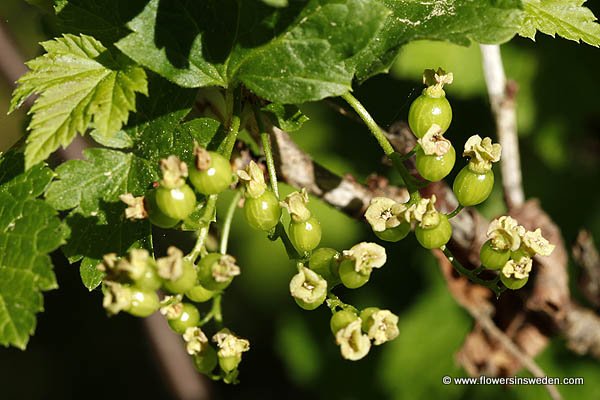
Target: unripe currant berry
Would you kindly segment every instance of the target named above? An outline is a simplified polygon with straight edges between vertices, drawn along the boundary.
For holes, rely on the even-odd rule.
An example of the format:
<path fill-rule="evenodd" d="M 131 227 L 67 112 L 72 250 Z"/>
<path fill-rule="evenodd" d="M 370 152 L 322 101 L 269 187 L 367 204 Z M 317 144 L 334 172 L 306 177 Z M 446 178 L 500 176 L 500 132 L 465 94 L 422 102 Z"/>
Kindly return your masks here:
<path fill-rule="evenodd" d="M 479 204 L 486 200 L 489 196 L 493 188 L 494 182 L 494 173 L 490 170 L 484 173 L 477 173 L 471 170 L 468 164 L 458 174 L 453 184 L 453 191 L 461 205 L 466 206 L 471 206 Z"/>
<path fill-rule="evenodd" d="M 129 314 L 139 317 L 147 317 L 157 311 L 160 305 L 159 299 L 157 293 L 154 291 L 132 287 L 131 290 L 131 303 L 127 311 Z"/>
<path fill-rule="evenodd" d="M 419 225 L 415 228 L 415 235 L 418 241 L 424 248 L 429 249 L 439 248 L 446 244 L 450 239 L 452 235 L 452 228 L 448 220 L 447 216 L 441 213 L 438 213 L 439 217 L 439 223 L 434 226 L 423 228 Z"/>
<path fill-rule="evenodd" d="M 166 229 L 174 227 L 179 221 L 179 219 L 172 218 L 163 213 L 159 207 L 156 201 L 156 189 L 151 189 L 144 197 L 144 206 L 148 214 L 150 222 L 154 225 Z"/>
<path fill-rule="evenodd" d="M 440 181 L 450 173 L 455 163 L 456 157 L 456 153 L 454 147 L 450 145 L 449 150 L 443 155 L 439 155 L 433 154 L 429 155 L 424 153 L 423 149 L 420 146 L 416 151 L 416 166 L 417 170 L 422 177 L 432 182 Z"/>
<path fill-rule="evenodd" d="M 356 260 L 349 258 L 345 258 L 340 262 L 339 273 L 340 279 L 343 285 L 349 288 L 353 289 L 358 288 L 366 284 L 369 280 L 372 271 L 368 271 L 368 273 L 360 272 L 356 271 L 355 268 Z"/>
<path fill-rule="evenodd" d="M 404 222 L 399 225 L 393 228 L 388 228 L 383 231 L 377 232 L 379 231 L 374 231 L 375 235 L 382 240 L 390 242 L 397 242 L 403 239 L 407 236 L 410 231 L 410 224 Z"/>
<path fill-rule="evenodd" d="M 236 355 L 232 356 L 226 356 L 222 357 L 220 356 L 218 357 L 218 361 L 219 365 L 224 372 L 227 373 L 231 372 L 237 368 L 240 363 L 242 359 L 241 355 Z"/>
<path fill-rule="evenodd" d="M 334 335 L 341 329 L 345 328 L 349 324 L 354 321 L 358 319 L 358 315 L 351 311 L 347 310 L 341 310 L 333 314 L 330 320 L 330 329 Z"/>
<path fill-rule="evenodd" d="M 517 290 L 523 287 L 527 282 L 528 281 L 528 277 L 523 278 L 521 279 L 513 277 L 508 277 L 502 273 L 500 273 L 500 279 L 503 284 L 509 289 L 513 290 Z"/>
<path fill-rule="evenodd" d="M 163 283 L 161 278 L 157 275 L 156 266 L 153 260 L 149 260 L 145 267 L 143 272 L 141 276 L 134 281 L 136 286 L 142 289 L 153 291 L 155 291 L 159 289 Z"/>
<path fill-rule="evenodd" d="M 206 195 L 217 194 L 223 191 L 229 187 L 233 180 L 231 165 L 227 159 L 218 153 L 202 149 L 196 152 L 197 161 L 195 166 L 189 170 L 189 176 L 190 180 L 198 192 Z M 201 168 L 198 168 L 199 164 Z"/>
<path fill-rule="evenodd" d="M 441 133 L 444 133 L 450 125 L 452 118 L 452 109 L 447 99 L 443 90 L 433 94 L 429 89 L 424 89 L 423 93 L 413 101 L 410 108 L 408 117 L 409 125 L 414 134 L 419 138 L 423 137 L 433 124 L 437 124 L 441 129 Z"/>
<path fill-rule="evenodd" d="M 292 219 L 289 226 L 289 237 L 291 242 L 300 254 L 304 254 L 310 252 L 318 246 L 321 240 L 322 230 L 319 222 L 315 217 L 311 217 L 304 221 L 295 221 Z"/>
<path fill-rule="evenodd" d="M 339 276 L 339 261 L 340 255 L 337 250 L 330 248 L 319 248 L 312 253 L 309 262 L 309 268 L 314 271 L 326 280 L 330 288 L 332 287 L 340 281 Z"/>
<path fill-rule="evenodd" d="M 276 226 L 280 219 L 282 212 L 279 201 L 273 192 L 269 190 L 265 190 L 258 198 L 246 197 L 244 205 L 244 212 L 249 225 L 256 229 L 266 231 L 270 231 Z"/>
<path fill-rule="evenodd" d="M 217 353 L 215 349 L 212 346 L 208 345 L 202 349 L 202 351 L 194 356 L 194 363 L 196 368 L 200 373 L 207 374 L 214 370 L 218 362 Z"/>
<path fill-rule="evenodd" d="M 198 265 L 198 282 L 205 288 L 209 290 L 216 291 L 224 290 L 232 281 L 234 277 L 240 274 L 240 268 L 235 264 L 235 260 L 232 256 L 216 253 L 209 253 L 202 258 Z"/>
<path fill-rule="evenodd" d="M 511 254 L 510 250 L 499 250 L 493 247 L 491 240 L 487 240 L 482 246 L 480 252 L 480 260 L 482 265 L 486 268 L 492 270 L 499 270 L 503 268 L 506 263 L 509 259 Z"/>
<path fill-rule="evenodd" d="M 187 292 L 195 286 L 197 281 L 197 275 L 196 270 L 192 262 L 186 259 L 182 259 L 182 273 L 179 277 L 174 280 L 165 279 L 164 284 L 164 288 L 168 291 L 172 293 L 182 294 Z"/>
<path fill-rule="evenodd" d="M 179 306 L 180 308 L 176 314 L 171 319 L 167 313 L 168 324 L 174 331 L 179 334 L 183 334 L 187 328 L 197 326 L 200 320 L 200 314 L 198 310 L 194 305 L 187 303 L 181 303 Z"/>
<path fill-rule="evenodd" d="M 209 290 L 198 284 L 186 292 L 185 293 L 186 297 L 195 302 L 200 303 L 205 302 L 213 298 L 216 292 Z"/>
<path fill-rule="evenodd" d="M 194 209 L 196 204 L 196 197 L 192 189 L 186 184 L 181 185 L 181 186 L 173 188 L 168 188 L 160 185 L 156 191 L 156 203 L 163 214 L 170 218 L 178 220 L 182 220 L 188 217 Z"/>

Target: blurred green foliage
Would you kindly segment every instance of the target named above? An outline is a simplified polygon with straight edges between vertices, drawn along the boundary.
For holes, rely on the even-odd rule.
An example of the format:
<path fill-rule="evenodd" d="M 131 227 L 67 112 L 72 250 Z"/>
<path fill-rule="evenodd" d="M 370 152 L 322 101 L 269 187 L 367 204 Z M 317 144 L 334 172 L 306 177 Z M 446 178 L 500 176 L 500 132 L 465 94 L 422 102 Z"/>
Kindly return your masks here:
<path fill-rule="evenodd" d="M 412 236 L 388 248 L 388 265 L 374 273 L 370 283 L 360 291 L 340 290 L 340 297 L 360 307 L 376 305 L 400 314 L 400 336 L 393 342 L 373 349 L 366 359 L 354 363 L 342 360 L 328 327 L 329 312 L 324 306 L 310 313 L 299 309 L 288 294 L 288 282 L 294 271 L 279 242 L 272 242 L 246 225 L 242 213 L 235 214 L 230 249 L 243 269 L 224 299 L 225 321 L 233 330 L 250 339 L 252 348 L 241 367 L 241 386 L 214 385 L 214 398 L 230 399 L 278 398 L 353 399 L 537 399 L 546 397 L 544 387 L 446 386 L 441 384 L 442 375 L 465 376 L 453 358 L 473 324 L 471 318 L 451 299 L 433 257 L 419 247 Z M 518 38 L 502 48 L 507 74 L 519 84 L 518 115 L 525 192 L 528 197 L 537 197 L 562 230 L 566 244 L 572 243 L 580 227 L 589 229 L 600 239 L 600 193 L 599 189 L 600 115 L 598 68 L 598 49 L 540 36 L 537 43 Z M 138 320 L 123 315 L 106 319 L 98 292 L 90 294 L 80 285 L 77 268 L 67 267 L 64 258 L 55 257 L 60 288 L 46 296 L 47 305 L 29 349 L 24 354 L 12 349 L 0 350 L 0 384 L 6 399 L 129 398 L 168 398 Z M 454 121 L 447 135 L 459 149 L 467 137 L 475 133 L 491 135 L 495 130 L 488 106 L 478 47 L 464 48 L 442 43 L 418 42 L 404 47 L 390 75 L 375 77 L 356 89 L 356 95 L 384 127 L 406 117 L 409 105 L 422 89 L 419 80 L 422 69 L 441 66 L 455 73 L 455 83 L 446 90 L 454 110 Z M 312 119 L 293 135 L 298 144 L 321 163 L 339 174 L 351 173 L 362 181 L 372 172 L 390 173 L 381 163 L 380 150 L 364 128 L 320 104 L 306 104 L 303 111 Z M 598 399 L 596 384 L 600 379 L 600 366 L 594 359 L 579 357 L 565 349 L 563 340 L 556 338 L 536 361 L 551 376 L 584 376 L 586 385 L 558 387 L 566 399 Z M 344 249 L 362 240 L 376 241 L 366 226 L 313 199 L 314 212 L 323 225 L 323 245 Z M 42 38 L 41 20 L 37 11 L 17 0 L 2 0 L 0 12 L 27 58 L 39 51 L 34 43 Z M 0 149 L 4 149 L 21 134 L 23 113 L 7 118 L 0 112 Z M 504 211 L 498 184 L 482 211 L 490 218 Z M 0 107 L 7 109 L 10 88 L 0 81 Z M 578 276 L 578 267 L 571 265 L 572 281 Z M 223 196 L 219 211 L 227 207 L 228 196 Z M 399 178 L 391 173 L 390 178 L 395 183 Z M 284 185 L 283 194 L 292 190 Z"/>

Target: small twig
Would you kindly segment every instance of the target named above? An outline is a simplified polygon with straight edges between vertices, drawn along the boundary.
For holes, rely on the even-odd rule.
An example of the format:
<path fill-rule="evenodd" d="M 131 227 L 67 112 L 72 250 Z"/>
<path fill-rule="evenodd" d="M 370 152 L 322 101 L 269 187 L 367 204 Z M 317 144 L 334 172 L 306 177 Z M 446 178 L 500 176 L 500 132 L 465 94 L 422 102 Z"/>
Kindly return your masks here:
<path fill-rule="evenodd" d="M 502 146 L 501 170 L 502 174 L 502 180 L 506 202 L 509 209 L 517 207 L 524 203 L 524 192 L 523 192 L 517 129 L 516 104 L 515 105 L 516 89 L 515 85 L 507 83 L 501 56 L 499 45 L 480 45 L 484 74 L 491 106 L 495 119 L 499 142 Z"/>
<path fill-rule="evenodd" d="M 578 235 L 575 243 L 572 249 L 573 256 L 575 260 L 582 268 L 582 272 L 579 281 L 579 285 L 587 299 L 598 308 L 600 305 L 600 257 L 594 243 L 594 240 L 590 232 L 586 230 L 581 230 Z"/>
<path fill-rule="evenodd" d="M 520 364 L 524 366 L 530 373 L 536 377 L 545 377 L 547 375 L 533 359 L 525 354 L 523 350 L 519 349 L 515 343 L 501 330 L 496 325 L 488 314 L 471 307 L 467 307 L 467 310 L 488 334 L 502 344 L 509 353 L 518 360 Z M 550 396 L 554 400 L 561 400 L 562 397 L 555 385 L 547 384 L 545 386 Z"/>
<path fill-rule="evenodd" d="M 219 250 L 221 254 L 226 254 L 227 250 L 232 221 L 239 202 L 241 195 L 241 190 L 236 190 L 225 216 L 221 233 L 220 250 Z"/>

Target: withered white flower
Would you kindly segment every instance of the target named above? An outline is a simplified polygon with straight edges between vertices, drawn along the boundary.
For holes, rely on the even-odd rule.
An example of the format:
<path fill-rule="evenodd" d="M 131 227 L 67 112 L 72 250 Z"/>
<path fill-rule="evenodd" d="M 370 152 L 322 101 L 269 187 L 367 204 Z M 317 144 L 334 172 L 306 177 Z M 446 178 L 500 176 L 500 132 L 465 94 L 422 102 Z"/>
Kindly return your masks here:
<path fill-rule="evenodd" d="M 162 177 L 161 185 L 167 188 L 176 188 L 180 187 L 185 183 L 185 179 L 188 175 L 188 168 L 186 163 L 180 160 L 177 156 L 172 155 L 165 159 L 160 159 L 160 166 L 162 173 Z"/>
<path fill-rule="evenodd" d="M 183 252 L 174 246 L 170 246 L 167 250 L 167 256 L 160 258 L 156 261 L 157 267 L 157 271 L 159 276 L 164 279 L 174 281 L 180 278 L 183 274 Z"/>
<path fill-rule="evenodd" d="M 144 219 L 148 217 L 148 213 L 144 205 L 144 196 L 135 197 L 130 193 L 119 195 L 119 199 L 128 206 L 125 210 L 125 215 L 127 219 Z"/>
<path fill-rule="evenodd" d="M 250 344 L 248 340 L 235 336 L 229 329 L 225 328 L 218 332 L 214 335 L 212 340 L 217 344 L 219 357 L 232 357 L 241 356 L 242 353 L 248 351 L 250 348 Z"/>
<path fill-rule="evenodd" d="M 528 231 L 523 235 L 522 240 L 523 245 L 528 252 L 533 255 L 538 254 L 544 256 L 548 256 L 554 251 L 555 245 L 549 243 L 549 241 L 542 236 L 540 227 L 534 231 Z"/>
<path fill-rule="evenodd" d="M 246 170 L 238 170 L 237 174 L 241 181 L 245 184 L 247 196 L 248 195 L 253 198 L 257 198 L 261 196 L 267 188 L 264 178 L 263 171 L 254 161 L 250 161 L 249 165 L 247 166 Z"/>
<path fill-rule="evenodd" d="M 337 331 L 335 335 L 337 343 L 340 347 L 341 354 L 343 358 L 354 361 L 361 359 L 367 355 L 370 349 L 371 345 L 369 337 L 361 331 L 362 320 L 359 318 L 350 323 L 345 327 Z"/>
<path fill-rule="evenodd" d="M 304 267 L 291 279 L 289 286 L 291 295 L 295 298 L 308 303 L 312 303 L 324 298 L 327 292 L 327 281 L 311 269 Z"/>
<path fill-rule="evenodd" d="M 375 243 L 367 242 L 362 242 L 343 252 L 343 256 L 354 259 L 355 263 L 354 268 L 355 271 L 363 274 L 369 274 L 373 269 L 382 267 L 386 261 L 386 255 L 385 248 Z"/>
<path fill-rule="evenodd" d="M 306 206 L 309 200 L 307 191 L 304 187 L 300 192 L 294 192 L 288 195 L 285 200 L 281 202 L 281 206 L 287 209 L 292 219 L 297 222 L 303 222 L 309 219 L 312 215 L 310 211 Z"/>
<path fill-rule="evenodd" d="M 521 226 L 520 226 L 516 220 L 509 216 L 501 216 L 491 222 L 488 228 L 487 233 L 488 238 L 490 238 L 493 247 L 498 250 L 507 250 L 516 251 L 521 245 L 521 238 L 525 233 L 525 229 Z"/>
<path fill-rule="evenodd" d="M 193 355 L 201 353 L 208 344 L 208 339 L 202 330 L 198 327 L 188 327 L 183 335 L 183 338 L 186 343 L 186 350 L 189 355 Z"/>
<path fill-rule="evenodd" d="M 433 124 L 425 134 L 422 138 L 418 139 L 417 141 L 423 150 L 424 154 L 429 155 L 443 156 L 450 150 L 451 146 L 451 142 L 443 136 L 441 127 L 437 124 Z"/>
<path fill-rule="evenodd" d="M 492 167 L 492 163 L 497 162 L 500 160 L 502 148 L 500 144 L 496 143 L 494 145 L 489 137 L 482 138 L 478 135 L 474 135 L 469 138 L 465 144 L 463 155 L 464 156 L 470 157 L 470 161 L 469 168 L 475 172 L 483 174 L 490 170 Z"/>
<path fill-rule="evenodd" d="M 126 272 L 129 277 L 134 280 L 141 278 L 146 271 L 149 262 L 153 262 L 147 250 L 143 249 L 131 249 L 127 257 L 120 260 L 117 264 L 116 270 Z"/>
<path fill-rule="evenodd" d="M 372 313 L 366 322 L 368 328 L 367 333 L 369 338 L 373 340 L 375 345 L 380 345 L 388 341 L 395 339 L 399 335 L 398 325 L 399 317 L 388 310 L 379 310 Z"/>
<path fill-rule="evenodd" d="M 172 319 L 179 318 L 183 311 L 182 295 L 177 295 L 175 296 L 166 296 L 161 302 L 160 313 L 168 319 Z"/>
<path fill-rule="evenodd" d="M 530 272 L 532 268 L 532 259 L 529 257 L 522 257 L 517 261 L 513 260 L 509 260 L 502 269 L 502 273 L 508 278 L 513 277 L 517 279 L 523 279 L 528 277 Z"/>
<path fill-rule="evenodd" d="M 123 310 L 127 310 L 131 305 L 132 296 L 130 288 L 113 281 L 105 281 L 103 284 L 103 307 L 111 314 L 116 314 Z"/>
<path fill-rule="evenodd" d="M 365 217 L 375 232 L 381 232 L 398 226 L 402 222 L 398 217 L 405 209 L 404 205 L 397 203 L 391 199 L 383 197 L 376 197 L 371 200 L 370 204 L 365 213 Z M 399 204 L 402 207 L 398 207 Z"/>
<path fill-rule="evenodd" d="M 240 275 L 241 271 L 238 265 L 236 265 L 236 260 L 233 256 L 227 255 L 222 255 L 217 262 L 213 263 L 211 267 L 211 274 L 216 282 L 228 282 L 234 277 Z"/>
<path fill-rule="evenodd" d="M 116 254 L 117 253 L 108 253 L 103 256 L 103 258 L 102 262 L 97 265 L 96 269 L 103 272 L 108 272 L 115 269 L 119 259 Z"/>

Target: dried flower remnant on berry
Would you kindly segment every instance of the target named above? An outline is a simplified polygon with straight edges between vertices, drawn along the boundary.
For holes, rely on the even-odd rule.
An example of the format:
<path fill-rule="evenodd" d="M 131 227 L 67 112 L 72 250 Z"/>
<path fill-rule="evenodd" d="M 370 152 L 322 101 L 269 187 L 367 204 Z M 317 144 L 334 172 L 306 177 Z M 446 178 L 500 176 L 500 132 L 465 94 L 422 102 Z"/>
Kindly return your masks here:
<path fill-rule="evenodd" d="M 249 197 L 256 198 L 260 197 L 264 193 L 267 188 L 264 178 L 263 170 L 253 161 L 251 161 L 245 170 L 238 170 L 237 174 L 240 179 L 244 184 L 246 189 L 246 193 Z"/>
<path fill-rule="evenodd" d="M 429 155 L 443 156 L 443 155 L 447 154 L 451 147 L 451 143 L 448 139 L 444 138 L 441 127 L 437 124 L 433 124 L 421 139 L 416 140 L 423 150 L 424 154 Z"/>
<path fill-rule="evenodd" d="M 492 140 L 488 137 L 482 138 L 478 135 L 473 135 L 465 143 L 463 155 L 470 158 L 469 167 L 473 172 L 483 174 L 491 170 L 492 167 L 492 163 L 497 162 L 500 160 L 502 148 L 499 143 L 492 143 Z"/>
<path fill-rule="evenodd" d="M 369 337 L 361 331 L 362 320 L 359 318 L 351 322 L 343 328 L 339 329 L 335 335 L 337 344 L 340 346 L 340 351 L 343 358 L 354 361 L 361 359 L 367 355 L 370 349 L 371 345 Z"/>
<path fill-rule="evenodd" d="M 487 236 L 491 241 L 492 247 L 501 251 L 507 250 L 516 251 L 521 245 L 521 237 L 525 234 L 525 229 L 518 224 L 516 220 L 509 216 L 502 216 L 493 220 L 490 224 L 487 231 Z"/>
<path fill-rule="evenodd" d="M 243 352 L 247 352 L 250 348 L 250 344 L 248 340 L 235 336 L 229 329 L 225 328 L 218 332 L 214 335 L 212 340 L 217 344 L 219 357 L 234 357 L 241 356 Z"/>
<path fill-rule="evenodd" d="M 385 248 L 375 243 L 365 242 L 361 242 L 348 250 L 344 250 L 343 253 L 344 257 L 355 260 L 354 269 L 357 272 L 368 275 L 375 268 L 381 268 L 385 263 L 387 259 L 386 256 Z"/>
<path fill-rule="evenodd" d="M 229 255 L 222 255 L 217 262 L 213 263 L 211 267 L 211 274 L 216 282 L 228 282 L 234 277 L 240 275 L 241 271 L 239 267 L 236 264 L 236 259 Z"/>
<path fill-rule="evenodd" d="M 180 278 L 183 274 L 183 252 L 174 246 L 170 246 L 167 251 L 167 256 L 158 259 L 156 263 L 157 263 L 157 271 L 159 276 L 164 279 L 174 281 Z"/>
<path fill-rule="evenodd" d="M 190 327 L 186 329 L 183 335 L 183 338 L 186 343 L 186 350 L 189 355 L 196 355 L 201 353 L 208 345 L 208 339 L 204 332 L 198 327 Z"/>
<path fill-rule="evenodd" d="M 375 345 L 380 345 L 386 342 L 394 339 L 399 335 L 398 324 L 399 318 L 389 310 L 378 310 L 371 314 L 366 322 L 367 326 L 369 326 L 367 333 L 368 337 L 373 340 Z"/>
<path fill-rule="evenodd" d="M 534 231 L 528 231 L 523 235 L 522 240 L 522 246 L 531 256 L 538 254 L 544 256 L 549 256 L 553 251 L 555 247 L 554 245 L 549 243 L 549 241 L 542 236 L 540 227 Z"/>
<path fill-rule="evenodd" d="M 195 167 L 200 171 L 207 171 L 210 167 L 212 162 L 212 158 L 209 152 L 204 148 L 195 143 L 193 152 L 194 152 Z"/>
<path fill-rule="evenodd" d="M 103 306 L 109 314 L 113 315 L 118 313 L 121 311 L 129 309 L 131 305 L 131 292 L 130 288 L 119 283 L 111 281 L 105 281 L 102 288 L 104 296 L 103 299 Z"/>
<path fill-rule="evenodd" d="M 530 272 L 532 268 L 532 259 L 529 257 L 522 257 L 517 261 L 513 260 L 509 260 L 502 269 L 502 273 L 508 278 L 513 277 L 517 279 L 523 279 L 528 277 Z"/>
<path fill-rule="evenodd" d="M 145 219 L 148 217 L 148 213 L 144 205 L 144 196 L 135 197 L 130 193 L 119 195 L 119 199 L 128 206 L 125 210 L 125 214 L 126 218 L 131 220 L 140 219 Z"/>
<path fill-rule="evenodd" d="M 420 201 L 421 209 L 425 208 L 425 212 L 420 216 L 419 224 L 420 227 L 424 229 L 428 229 L 439 225 L 440 221 L 440 217 L 438 212 L 435 207 L 436 200 L 437 200 L 435 195 L 433 195 L 428 199 L 423 199 Z"/>
<path fill-rule="evenodd" d="M 168 319 L 175 319 L 180 317 L 183 312 L 183 308 L 182 297 L 180 294 L 175 296 L 166 296 L 161 302 L 160 313 Z"/>
<path fill-rule="evenodd" d="M 172 155 L 165 159 L 160 160 L 160 166 L 162 173 L 162 179 L 160 183 L 163 186 L 169 189 L 178 188 L 185 184 L 185 179 L 188 175 L 188 169 L 186 163 L 180 160 L 177 156 Z"/>
<path fill-rule="evenodd" d="M 383 197 L 376 197 L 371 200 L 370 204 L 365 213 L 365 218 L 375 232 L 381 232 L 396 227 L 402 223 L 399 216 L 405 209 L 404 205 L 397 203 L 391 199 Z M 402 207 L 397 207 L 399 205 Z"/>
<path fill-rule="evenodd" d="M 443 89 L 444 85 L 452 84 L 453 80 L 453 73 L 447 72 L 440 67 L 436 70 L 430 69 L 425 69 L 423 75 L 423 84 L 427 86 L 426 93 L 433 97 L 439 97 L 446 94 Z"/>
<path fill-rule="evenodd" d="M 281 203 L 282 207 L 287 209 L 291 217 L 294 222 L 304 222 L 308 220 L 312 215 L 310 211 L 306 206 L 309 200 L 307 192 L 304 187 L 300 192 L 294 192 L 288 195 L 285 200 Z"/>
<path fill-rule="evenodd" d="M 308 268 L 302 267 L 300 271 L 291 279 L 289 286 L 291 295 L 296 298 L 307 303 L 312 303 L 317 301 L 325 296 L 327 291 L 327 281 L 315 272 Z"/>

